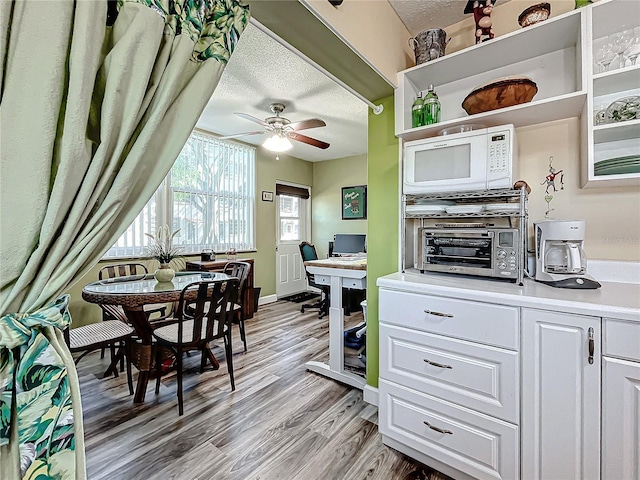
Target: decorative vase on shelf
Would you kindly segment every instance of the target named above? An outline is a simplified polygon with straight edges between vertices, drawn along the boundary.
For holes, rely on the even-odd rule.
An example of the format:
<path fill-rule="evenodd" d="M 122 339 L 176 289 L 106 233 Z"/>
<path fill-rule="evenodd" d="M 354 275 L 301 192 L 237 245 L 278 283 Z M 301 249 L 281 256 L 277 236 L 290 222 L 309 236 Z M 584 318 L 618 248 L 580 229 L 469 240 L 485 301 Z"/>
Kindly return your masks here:
<path fill-rule="evenodd" d="M 592 0 L 575 0 L 575 5 L 574 9 L 577 9 L 585 6 L 592 3 Z"/>
<path fill-rule="evenodd" d="M 170 268 L 169 264 L 165 263 L 161 263 L 158 269 L 155 271 L 154 276 L 158 282 L 171 282 L 175 275 L 174 269 Z"/>

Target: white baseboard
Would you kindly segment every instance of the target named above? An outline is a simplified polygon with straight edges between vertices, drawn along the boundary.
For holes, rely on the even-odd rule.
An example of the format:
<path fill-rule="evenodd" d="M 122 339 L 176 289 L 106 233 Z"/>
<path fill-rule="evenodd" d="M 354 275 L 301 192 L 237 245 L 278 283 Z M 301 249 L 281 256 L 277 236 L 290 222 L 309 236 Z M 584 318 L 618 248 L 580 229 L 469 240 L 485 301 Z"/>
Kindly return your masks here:
<path fill-rule="evenodd" d="M 363 399 L 364 401 L 377 407 L 379 402 L 379 395 L 378 388 L 369 385 L 365 385 L 363 392 Z"/>
<path fill-rule="evenodd" d="M 277 297 L 275 294 L 271 294 L 273 295 L 261 296 L 258 303 L 259 305 L 263 305 L 273 303 L 277 301 Z"/>

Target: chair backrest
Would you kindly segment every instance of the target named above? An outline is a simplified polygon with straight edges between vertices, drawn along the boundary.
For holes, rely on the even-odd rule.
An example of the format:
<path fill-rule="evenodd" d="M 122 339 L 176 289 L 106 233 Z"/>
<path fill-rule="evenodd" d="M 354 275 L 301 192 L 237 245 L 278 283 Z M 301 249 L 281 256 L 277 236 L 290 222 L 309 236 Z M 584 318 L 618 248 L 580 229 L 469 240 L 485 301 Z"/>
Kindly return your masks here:
<path fill-rule="evenodd" d="M 302 241 L 299 245 L 301 256 L 303 261 L 317 260 L 318 256 L 314 245 L 306 241 Z"/>
<path fill-rule="evenodd" d="M 237 302 L 240 282 L 239 278 L 230 278 L 223 280 L 211 280 L 194 282 L 184 287 L 181 293 L 177 311 L 178 325 L 178 337 L 179 343 L 195 344 L 210 341 L 217 338 L 221 338 L 228 329 L 230 329 L 233 316 L 233 308 L 227 308 Z M 193 321 L 193 333 L 191 338 L 183 339 L 183 328 L 185 321 Z"/>
<path fill-rule="evenodd" d="M 116 305 L 100 304 L 101 309 L 108 314 L 110 318 L 114 319 L 119 320 L 129 325 L 129 321 L 124 311 L 122 306 Z"/>
<path fill-rule="evenodd" d="M 315 260 L 319 259 L 314 245 L 306 241 L 302 241 L 299 245 L 299 248 L 303 262 L 308 261 Z M 306 276 L 309 284 L 313 284 L 315 287 L 315 279 L 313 274 L 309 273 L 309 272 L 305 267 Z"/>
<path fill-rule="evenodd" d="M 240 280 L 239 291 L 239 301 L 242 301 L 246 284 L 249 274 L 252 265 L 246 262 L 233 261 L 226 263 L 222 272 L 232 277 L 236 277 Z"/>
<path fill-rule="evenodd" d="M 100 280 L 115 278 L 125 276 L 147 275 L 148 270 L 144 264 L 138 263 L 129 263 L 127 264 L 108 265 L 100 269 L 98 276 Z"/>

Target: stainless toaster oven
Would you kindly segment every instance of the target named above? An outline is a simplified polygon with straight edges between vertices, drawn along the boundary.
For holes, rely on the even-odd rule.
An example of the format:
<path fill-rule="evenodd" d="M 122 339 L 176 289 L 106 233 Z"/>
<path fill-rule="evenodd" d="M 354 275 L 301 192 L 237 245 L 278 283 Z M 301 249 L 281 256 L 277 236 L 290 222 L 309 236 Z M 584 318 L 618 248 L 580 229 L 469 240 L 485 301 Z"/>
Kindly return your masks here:
<path fill-rule="evenodd" d="M 419 234 L 417 267 L 423 273 L 427 271 L 457 273 L 510 279 L 517 281 L 520 270 L 523 266 L 524 250 L 523 244 L 520 240 L 518 230 L 513 228 L 449 228 L 425 227 L 418 230 Z"/>

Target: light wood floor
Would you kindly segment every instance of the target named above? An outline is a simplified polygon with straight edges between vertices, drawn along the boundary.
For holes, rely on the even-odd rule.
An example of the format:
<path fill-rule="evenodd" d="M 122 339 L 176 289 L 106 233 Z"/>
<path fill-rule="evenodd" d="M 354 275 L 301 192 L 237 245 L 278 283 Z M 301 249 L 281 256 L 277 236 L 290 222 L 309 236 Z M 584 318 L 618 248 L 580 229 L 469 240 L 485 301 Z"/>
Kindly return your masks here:
<path fill-rule="evenodd" d="M 98 352 L 90 354 L 78 365 L 84 414 L 88 474 L 90 479 L 124 479 L 317 480 L 346 479 L 415 480 L 428 478 L 428 468 L 383 445 L 377 427 L 377 408 L 363 402 L 362 392 L 307 371 L 303 364 L 311 359 L 326 360 L 328 356 L 328 318 L 318 319 L 316 310 L 301 315 L 298 303 L 283 301 L 261 307 L 254 318 L 247 322 L 248 352 L 244 353 L 236 329 L 234 329 L 234 359 L 236 390 L 231 392 L 222 347 L 214 346 L 214 352 L 221 364 L 220 370 L 199 374 L 199 356 L 186 357 L 188 368 L 184 375 L 185 415 L 178 417 L 175 374 L 163 377 L 159 396 L 154 393 L 155 380 L 150 382 L 145 404 L 134 406 L 128 392 L 125 373 L 118 378 L 99 378 L 107 365 L 107 360 L 100 360 Z M 346 318 L 349 326 L 362 320 L 362 312 Z"/>

